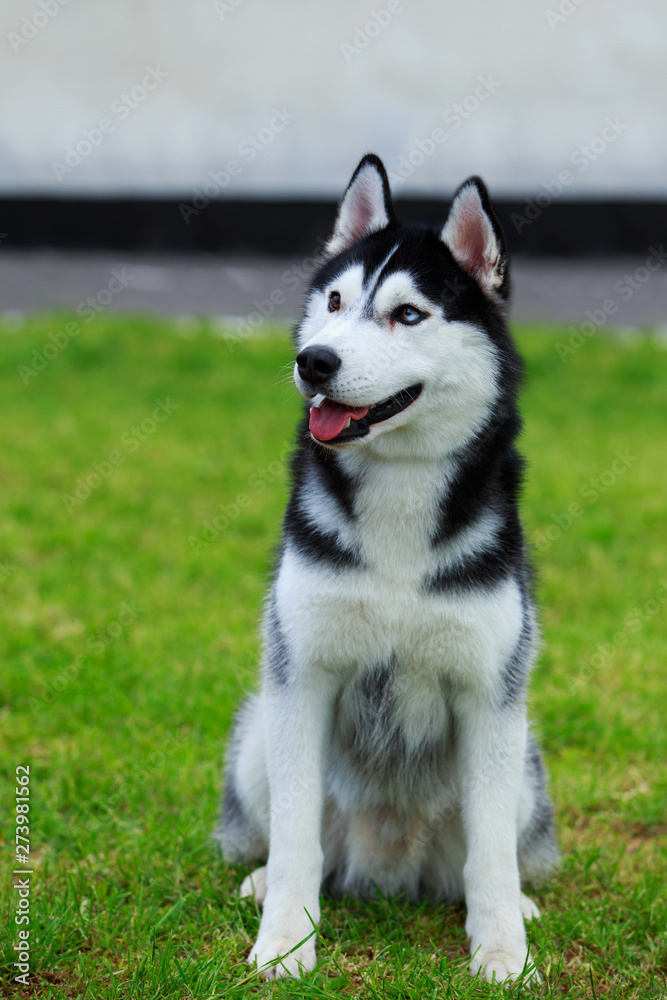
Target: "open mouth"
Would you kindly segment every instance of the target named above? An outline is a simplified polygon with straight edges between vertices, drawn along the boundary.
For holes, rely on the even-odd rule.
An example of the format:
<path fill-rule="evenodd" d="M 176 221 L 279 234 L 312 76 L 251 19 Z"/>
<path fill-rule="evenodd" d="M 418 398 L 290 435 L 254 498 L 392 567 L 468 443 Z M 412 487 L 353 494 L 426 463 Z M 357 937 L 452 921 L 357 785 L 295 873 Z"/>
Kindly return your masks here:
<path fill-rule="evenodd" d="M 316 440 L 333 444 L 341 443 L 363 437 L 368 434 L 372 425 L 388 419 L 403 411 L 417 399 L 423 387 L 419 384 L 403 390 L 385 400 L 370 407 L 354 407 L 325 398 L 318 407 L 313 407 L 310 412 L 309 428 L 311 433 Z"/>

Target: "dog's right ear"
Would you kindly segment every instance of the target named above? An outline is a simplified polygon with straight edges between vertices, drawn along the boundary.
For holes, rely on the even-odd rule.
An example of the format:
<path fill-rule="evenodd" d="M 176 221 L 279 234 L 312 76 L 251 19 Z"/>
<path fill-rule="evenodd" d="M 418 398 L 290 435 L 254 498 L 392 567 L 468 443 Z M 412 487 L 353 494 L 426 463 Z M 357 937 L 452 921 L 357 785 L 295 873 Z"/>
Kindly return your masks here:
<path fill-rule="evenodd" d="M 331 256 L 341 252 L 368 235 L 386 227 L 395 220 L 387 175 L 382 161 L 374 154 L 367 154 L 361 161 L 355 171 L 341 202 L 333 233 L 325 248 L 326 253 Z"/>

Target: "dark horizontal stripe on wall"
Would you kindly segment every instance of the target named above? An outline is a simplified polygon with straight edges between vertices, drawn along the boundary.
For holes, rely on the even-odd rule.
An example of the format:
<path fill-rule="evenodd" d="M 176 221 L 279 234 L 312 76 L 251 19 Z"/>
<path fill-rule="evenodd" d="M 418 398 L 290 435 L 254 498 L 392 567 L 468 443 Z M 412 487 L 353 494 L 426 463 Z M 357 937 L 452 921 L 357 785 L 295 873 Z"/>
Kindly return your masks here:
<path fill-rule="evenodd" d="M 336 206 L 332 200 L 214 200 L 191 213 L 185 213 L 182 206 L 194 207 L 192 201 L 137 199 L 96 199 L 4 198 L 0 200 L 0 227 L 3 247 L 11 248 L 101 249 L 123 251 L 140 250 L 178 252 L 191 251 L 230 254 L 308 255 L 332 229 Z M 542 194 L 539 205 L 535 198 L 514 200 L 496 199 L 495 206 L 513 252 L 524 254 L 572 257 L 645 253 L 667 237 L 667 201 L 592 200 L 546 203 L 548 196 Z M 435 199 L 397 199 L 397 214 L 406 221 L 441 224 L 446 216 L 449 202 Z"/>

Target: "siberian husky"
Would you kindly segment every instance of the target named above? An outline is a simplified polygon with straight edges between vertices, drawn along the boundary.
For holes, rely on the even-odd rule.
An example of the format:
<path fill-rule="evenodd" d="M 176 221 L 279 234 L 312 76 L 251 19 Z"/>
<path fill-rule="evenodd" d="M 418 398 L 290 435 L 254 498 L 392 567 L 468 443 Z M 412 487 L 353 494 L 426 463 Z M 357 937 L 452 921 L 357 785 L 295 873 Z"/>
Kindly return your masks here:
<path fill-rule="evenodd" d="M 522 366 L 505 321 L 509 287 L 506 245 L 483 183 L 473 176 L 458 189 L 442 231 L 402 225 L 395 218 L 385 167 L 375 155 L 366 155 L 351 178 L 298 327 L 294 380 L 307 405 L 298 438 L 280 557 L 265 609 L 262 684 L 237 713 L 227 766 L 220 838 L 227 859 L 267 862 L 244 880 L 240 891 L 264 905 L 259 932 L 249 959 L 269 978 L 313 970 L 321 891 L 465 900 L 472 972 L 501 980 L 538 976 L 527 949 L 524 921 L 540 914 L 521 890 L 521 880 L 546 876 L 558 858 L 541 755 L 526 722 L 526 683 L 539 638 L 529 570 L 517 507 L 523 465 L 514 444 L 521 425 L 515 404 Z"/>

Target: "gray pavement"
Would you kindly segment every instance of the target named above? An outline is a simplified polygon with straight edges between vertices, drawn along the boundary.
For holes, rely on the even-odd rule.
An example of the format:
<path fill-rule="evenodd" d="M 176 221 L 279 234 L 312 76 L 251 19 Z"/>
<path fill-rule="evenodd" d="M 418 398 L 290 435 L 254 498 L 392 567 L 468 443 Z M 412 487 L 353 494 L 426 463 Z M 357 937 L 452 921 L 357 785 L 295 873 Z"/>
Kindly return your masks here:
<path fill-rule="evenodd" d="M 0 312 L 23 312 L 90 305 L 95 309 L 183 316 L 207 315 L 236 323 L 249 318 L 254 327 L 264 316 L 290 322 L 298 316 L 302 297 L 313 262 L 312 258 L 296 259 L 253 258 L 229 259 L 207 255 L 169 256 L 103 253 L 17 252 L 0 252 Z M 667 329 L 667 262 L 647 262 L 643 259 L 572 260 L 514 258 L 512 318 L 518 321 L 532 320 L 578 324 L 589 318 L 604 329 L 653 327 L 663 332 Z"/>

